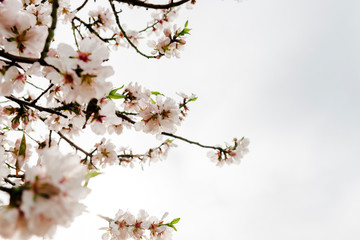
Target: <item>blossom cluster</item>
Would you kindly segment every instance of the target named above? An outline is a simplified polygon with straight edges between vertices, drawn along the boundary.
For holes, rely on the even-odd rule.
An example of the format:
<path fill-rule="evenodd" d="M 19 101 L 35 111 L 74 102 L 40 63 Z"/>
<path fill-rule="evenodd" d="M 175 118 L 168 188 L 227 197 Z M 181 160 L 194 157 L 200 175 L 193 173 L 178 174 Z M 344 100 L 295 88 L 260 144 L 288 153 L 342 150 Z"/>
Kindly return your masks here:
<path fill-rule="evenodd" d="M 31 167 L 27 166 L 25 174 L 15 173 L 23 181 L 14 182 L 7 180 L 9 187 L 2 187 L 2 190 L 8 192 L 10 196 L 9 204 L 0 207 L 0 236 L 7 238 L 22 239 L 29 239 L 32 235 L 43 236 L 50 236 L 54 234 L 58 225 L 65 226 L 69 226 L 75 217 L 79 215 L 84 211 L 85 207 L 80 201 L 87 195 L 89 190 L 82 185 L 84 179 L 87 172 L 86 166 L 80 164 L 80 160 L 78 156 L 72 154 L 62 155 L 56 146 L 43 149 L 36 165 Z M 1 154 L 1 162 L 6 161 Z M 4 171 L 1 168 L 0 172 Z"/>
<path fill-rule="evenodd" d="M 125 240 L 130 238 L 135 239 L 140 239 L 163 240 L 170 240 L 172 235 L 172 231 L 176 229 L 174 225 L 180 221 L 179 217 L 171 221 L 172 222 L 165 223 L 164 220 L 167 217 L 168 213 L 165 213 L 160 220 L 156 216 L 151 216 L 144 210 L 140 210 L 136 217 L 127 211 L 126 212 L 119 210 L 116 215 L 114 219 L 103 217 L 105 219 L 109 222 L 109 227 L 104 228 L 107 232 L 103 234 L 102 239 L 105 240 Z"/>
<path fill-rule="evenodd" d="M 47 24 L 50 22 L 43 22 L 45 23 L 38 22 L 36 16 L 32 14 L 30 9 L 24 9 L 22 3 L 18 1 L 14 1 L 4 0 L 0 6 L 0 35 L 2 36 L 0 39 L 0 43 L 6 48 L 9 53 L 18 54 L 29 56 L 38 57 L 43 46 L 47 35 Z"/>
<path fill-rule="evenodd" d="M 134 126 L 136 130 L 141 130 L 147 133 L 158 134 L 164 131 L 167 132 L 176 132 L 176 126 L 180 125 L 181 119 L 181 114 L 179 106 L 173 99 L 166 97 L 162 94 L 158 92 L 151 92 L 150 90 L 143 88 L 139 85 L 130 83 L 124 90 L 121 96 L 124 98 L 123 105 L 126 112 L 136 116 L 136 117 L 140 117 L 140 121 L 136 122 Z"/>
<path fill-rule="evenodd" d="M 112 89 L 112 84 L 104 80 L 114 74 L 112 66 L 103 66 L 102 63 L 109 58 L 109 52 L 106 46 L 100 41 L 98 39 L 89 37 L 79 41 L 78 49 L 74 50 L 70 45 L 62 43 L 52 52 L 50 56 L 45 59 L 47 63 L 51 64 L 54 68 L 49 67 L 46 77 L 48 79 L 53 83 L 56 90 L 54 94 L 60 102 L 70 103 L 75 101 L 81 104 L 87 103 L 93 98 L 99 99 L 105 96 Z"/>
<path fill-rule="evenodd" d="M 248 153 L 248 147 L 249 143 L 250 143 L 248 138 L 243 138 L 239 140 L 235 138 L 233 141 L 234 141 L 234 145 L 227 145 L 224 149 L 219 146 L 215 147 L 217 151 L 210 151 L 208 152 L 208 156 L 212 161 L 216 163 L 217 166 L 222 166 L 226 163 L 227 164 L 239 164 L 244 156 L 244 155 Z"/>
<path fill-rule="evenodd" d="M 172 31 L 171 28 L 165 28 L 163 32 L 164 36 L 157 41 L 149 41 L 148 46 L 154 49 L 151 54 L 159 56 L 157 57 L 159 58 L 165 55 L 168 59 L 169 58 L 174 56 L 179 58 L 180 57 L 180 53 L 183 49 L 186 43 L 185 39 L 186 35 L 190 34 L 190 30 L 191 29 L 187 28 L 188 22 L 186 22 L 184 28 L 178 28 L 177 25 L 174 25 Z"/>

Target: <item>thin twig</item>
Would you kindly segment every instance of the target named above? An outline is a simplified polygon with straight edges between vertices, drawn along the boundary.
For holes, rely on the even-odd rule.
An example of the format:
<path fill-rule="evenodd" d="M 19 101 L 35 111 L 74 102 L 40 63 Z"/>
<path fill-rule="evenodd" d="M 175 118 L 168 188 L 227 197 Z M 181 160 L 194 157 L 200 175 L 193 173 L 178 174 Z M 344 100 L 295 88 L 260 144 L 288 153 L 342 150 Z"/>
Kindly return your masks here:
<path fill-rule="evenodd" d="M 75 44 L 79 50 L 79 47 L 77 39 L 75 29 L 76 31 L 76 27 L 73 20 L 72 21 L 72 30 L 75 43 Z"/>
<path fill-rule="evenodd" d="M 40 90 L 44 91 L 44 89 L 37 86 L 29 81 L 27 81 L 25 82 L 36 88 Z"/>
<path fill-rule="evenodd" d="M 213 149 L 221 151 L 224 150 L 220 147 L 211 146 L 200 144 L 202 143 L 195 142 L 179 136 L 172 134 L 173 133 L 162 132 L 161 134 L 163 135 L 172 137 L 186 142 L 190 144 L 193 144 L 199 146 L 203 148 Z"/>
<path fill-rule="evenodd" d="M 6 177 L 4 177 L 4 181 L 12 185 L 13 186 L 17 185 Z"/>
<path fill-rule="evenodd" d="M 84 150 L 80 147 L 77 145 L 72 141 L 65 136 L 60 132 L 57 132 L 59 136 L 71 145 L 71 146 L 85 154 L 87 157 L 91 157 L 91 154 Z"/>
<path fill-rule="evenodd" d="M 47 92 L 55 85 L 52 83 L 51 83 L 48 88 L 41 93 L 37 98 L 30 103 L 31 105 L 35 105 L 38 100 Z"/>
<path fill-rule="evenodd" d="M 111 40 L 116 40 L 113 38 L 105 38 L 101 37 L 99 33 L 94 30 L 91 25 L 92 24 L 89 24 L 85 22 L 81 19 L 75 16 L 73 19 L 73 27 L 76 28 L 75 23 L 74 25 L 74 20 L 76 20 L 80 22 L 82 24 L 92 33 L 98 37 L 101 41 L 105 42 L 109 42 Z"/>
<path fill-rule="evenodd" d="M 152 25 L 148 26 L 145 28 L 137 32 L 140 33 L 145 32 L 147 30 L 151 28 L 154 28 L 156 24 L 157 25 L 161 20 L 163 20 L 165 19 L 160 19 L 160 20 L 156 20 Z M 166 14 L 165 12 L 163 16 L 165 16 L 166 18 L 167 14 L 169 14 L 171 10 L 170 8 L 169 10 L 167 10 Z"/>
<path fill-rule="evenodd" d="M 114 4 L 113 0 L 109 0 L 109 2 L 111 6 L 113 13 L 114 14 L 117 25 L 119 28 L 121 32 L 124 36 L 125 38 L 128 42 L 136 51 L 137 52 L 141 55 L 149 59 L 152 58 L 157 58 L 157 56 L 150 56 L 143 53 L 139 50 L 129 38 L 126 33 L 124 29 L 122 27 L 120 23 L 119 17 Z"/>
<path fill-rule="evenodd" d="M 84 7 L 85 7 L 86 3 L 87 5 L 88 0 L 85 0 L 82 5 L 75 9 L 77 10 L 74 11 L 78 12 L 79 11 Z"/>

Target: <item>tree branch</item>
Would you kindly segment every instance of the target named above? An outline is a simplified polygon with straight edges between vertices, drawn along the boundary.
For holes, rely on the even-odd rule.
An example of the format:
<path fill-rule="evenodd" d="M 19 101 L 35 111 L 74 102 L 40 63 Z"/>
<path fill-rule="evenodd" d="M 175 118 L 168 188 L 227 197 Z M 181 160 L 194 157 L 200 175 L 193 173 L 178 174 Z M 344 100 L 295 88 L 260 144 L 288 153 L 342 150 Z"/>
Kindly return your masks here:
<path fill-rule="evenodd" d="M 193 141 L 187 139 L 173 134 L 172 133 L 162 132 L 161 131 L 161 135 L 169 136 L 174 138 L 177 139 L 181 140 L 190 144 L 193 144 L 199 146 L 203 148 L 213 149 L 221 151 L 223 151 L 224 150 L 220 147 L 211 146 L 207 145 L 204 145 L 200 143 Z M 116 115 L 121 118 L 131 123 L 131 124 L 135 124 L 136 122 L 120 112 L 121 111 L 116 111 Z"/>
<path fill-rule="evenodd" d="M 42 64 L 41 60 L 36 58 L 31 58 L 18 56 L 10 54 L 6 52 L 2 49 L 0 51 L 0 56 L 15 62 L 19 62 L 32 64 L 36 62 L 40 62 L 40 64 Z M 46 64 L 46 62 L 44 61 L 42 62 Z"/>
<path fill-rule="evenodd" d="M 162 132 L 161 134 L 163 135 L 172 137 L 186 142 L 190 144 L 193 144 L 199 146 L 203 148 L 213 149 L 216 150 L 222 151 L 224 150 L 220 147 L 211 146 L 200 144 L 202 143 L 195 142 L 179 136 L 172 134 L 173 133 Z"/>
<path fill-rule="evenodd" d="M 136 6 L 147 8 L 156 9 L 167 9 L 185 4 L 185 3 L 191 1 L 189 0 L 183 0 L 176 2 L 171 1 L 170 3 L 166 4 L 154 4 L 148 3 L 138 0 L 114 0 L 120 3 L 126 3 L 131 5 Z"/>
<path fill-rule="evenodd" d="M 40 59 L 45 59 L 49 50 L 51 42 L 54 36 L 54 31 L 56 27 L 57 21 L 57 10 L 59 7 L 59 5 L 58 0 L 52 0 L 52 10 L 51 15 L 52 19 L 52 23 L 49 29 L 48 30 L 48 34 L 42 53 L 41 51 L 41 55 Z"/>
<path fill-rule="evenodd" d="M 6 187 L 0 186 L 0 191 L 3 191 L 8 193 L 12 193 L 13 192 L 12 188 L 8 188 Z"/>
<path fill-rule="evenodd" d="M 38 62 L 41 64 L 39 65 L 51 67 L 57 71 L 58 72 L 60 72 L 60 70 L 56 67 L 47 63 L 44 59 L 32 58 L 25 57 L 13 55 L 6 52 L 2 49 L 0 51 L 0 57 L 1 57 L 5 58 L 14 62 L 18 62 L 32 64 L 36 62 Z"/>
<path fill-rule="evenodd" d="M 75 16 L 72 21 L 73 22 L 75 20 L 79 21 L 82 24 L 92 33 L 98 37 L 101 41 L 105 42 L 109 42 L 111 40 L 116 40 L 113 38 L 105 38 L 101 37 L 99 33 L 92 28 L 91 24 L 89 24 L 85 22 L 81 19 L 80 18 Z M 75 24 L 72 25 L 76 28 Z"/>
<path fill-rule="evenodd" d="M 84 150 L 80 147 L 78 146 L 72 141 L 65 136 L 60 132 L 57 132 L 59 136 L 65 140 L 67 142 L 73 147 L 77 150 L 78 150 L 85 154 L 86 156 L 91 158 L 92 154 L 91 154 Z"/>
<path fill-rule="evenodd" d="M 131 119 L 130 118 L 119 111 L 116 111 L 116 116 L 121 118 L 131 123 L 131 124 L 135 124 L 136 122 Z"/>
<path fill-rule="evenodd" d="M 15 102 L 19 104 L 19 105 L 23 105 L 37 109 L 37 110 L 46 112 L 54 114 L 61 116 L 65 118 L 69 118 L 67 116 L 57 111 L 50 108 L 47 108 L 36 105 L 29 102 L 18 99 L 12 96 L 6 96 L 6 98 Z"/>

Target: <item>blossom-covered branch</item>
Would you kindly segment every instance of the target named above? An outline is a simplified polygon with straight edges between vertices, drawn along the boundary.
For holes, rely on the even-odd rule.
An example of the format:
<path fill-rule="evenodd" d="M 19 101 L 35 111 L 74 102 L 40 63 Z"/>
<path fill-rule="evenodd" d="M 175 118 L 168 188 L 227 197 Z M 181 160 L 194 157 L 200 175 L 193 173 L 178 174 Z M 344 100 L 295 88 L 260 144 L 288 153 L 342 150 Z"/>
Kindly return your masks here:
<path fill-rule="evenodd" d="M 80 202 L 89 192 L 87 186 L 89 179 L 99 174 L 97 169 L 115 165 L 129 165 L 151 163 L 165 158 L 169 149 L 176 146 L 173 141 L 179 140 L 210 150 L 209 157 L 220 166 L 226 163 L 239 163 L 244 154 L 248 152 L 248 139 L 242 138 L 222 147 L 206 145 L 175 134 L 188 114 L 190 103 L 198 98 L 193 94 L 178 93 L 180 101 L 156 91 L 152 91 L 135 82 L 121 79 L 123 87 L 114 87 L 110 77 L 119 70 L 110 66 L 110 52 L 120 47 L 132 48 L 143 57 L 154 59 L 180 57 L 190 33 L 189 22 L 174 24 L 181 5 L 194 4 L 195 0 L 181 0 L 162 3 L 139 0 L 115 0 L 95 1 L 82 0 L 74 7 L 71 0 L 0 0 L 0 99 L 0 181 L 0 191 L 8 195 L 8 201 L 0 205 L 0 237 L 27 240 L 33 236 L 50 237 L 55 233 L 57 226 L 68 226 L 86 207 Z M 109 223 L 103 238 L 114 240 L 131 238 L 140 239 L 169 240 L 179 218 L 165 223 L 166 213 L 160 220 L 155 217 L 149 217 L 145 211 L 140 211 L 137 218 L 128 212 L 119 211 L 114 219 L 104 217 Z M 159 143 L 139 155 L 129 147 L 118 146 L 112 141 L 111 134 L 121 135 L 125 129 L 129 131 L 138 131 L 155 136 L 162 135 L 170 138 Z M 119 19 L 122 11 L 131 11 L 133 5 L 149 15 L 148 21 L 143 23 L 141 30 L 135 30 Z M 86 133 L 110 137 L 93 142 L 93 148 L 86 150 L 72 137 Z M 60 147 L 64 141 L 74 149 L 64 155 Z M 66 27 L 64 32 L 71 40 L 57 37 Z M 58 136 L 51 136 L 54 131 Z M 65 28 L 59 28 L 62 23 Z"/>
<path fill-rule="evenodd" d="M 175 226 L 180 220 L 180 218 L 176 218 L 169 222 L 165 222 L 165 218 L 169 215 L 165 213 L 160 220 L 156 216 L 151 216 L 144 210 L 140 210 L 136 217 L 129 212 L 125 212 L 121 210 L 119 210 L 113 219 L 107 217 L 99 216 L 109 222 L 109 226 L 103 229 L 107 231 L 105 232 L 102 237 L 103 240 L 125 240 L 129 238 L 138 239 L 156 239 L 160 240 L 171 239 L 172 232 L 173 230 L 177 231 Z"/>

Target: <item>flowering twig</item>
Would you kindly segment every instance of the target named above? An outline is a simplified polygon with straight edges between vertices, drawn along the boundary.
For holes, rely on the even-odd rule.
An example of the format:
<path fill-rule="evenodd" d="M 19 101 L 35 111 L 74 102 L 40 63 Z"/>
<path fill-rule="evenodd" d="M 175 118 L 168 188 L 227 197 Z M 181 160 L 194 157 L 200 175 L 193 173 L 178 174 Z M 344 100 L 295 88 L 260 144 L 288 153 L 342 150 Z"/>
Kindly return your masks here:
<path fill-rule="evenodd" d="M 97 36 L 100 40 L 104 42 L 108 42 L 112 40 L 116 40 L 113 38 L 104 38 L 96 31 L 92 28 L 91 24 L 89 24 L 85 22 L 81 19 L 80 18 L 75 16 L 72 21 L 72 24 L 74 28 L 77 28 L 77 25 L 76 27 L 74 21 L 76 20 L 86 27 L 90 32 Z"/>
<path fill-rule="evenodd" d="M 141 161 L 145 161 L 147 158 L 154 159 L 158 158 L 161 155 L 166 154 L 167 151 L 171 145 L 170 145 L 172 141 L 168 140 L 167 140 L 163 142 L 158 146 L 154 148 L 150 148 L 146 153 L 140 154 L 132 154 L 130 150 L 130 153 L 126 153 L 117 155 L 118 159 L 119 159 L 120 163 L 125 162 L 129 163 L 130 162 L 134 159 L 137 159 Z M 167 147 L 164 151 L 162 148 L 163 146 Z"/>
<path fill-rule="evenodd" d="M 160 20 L 157 20 L 152 24 L 141 30 L 138 32 L 140 33 L 144 32 L 149 29 L 152 28 L 154 29 L 155 26 L 162 21 L 164 20 L 162 19 L 158 19 Z M 168 9 L 166 12 L 165 14 L 164 12 L 163 18 L 166 18 L 167 17 L 167 13 L 168 14 L 171 12 L 171 9 Z"/>
<path fill-rule="evenodd" d="M 137 52 L 141 55 L 149 59 L 152 58 L 157 58 L 157 56 L 150 56 L 145 54 L 139 50 L 129 38 L 126 33 L 124 29 L 122 27 L 120 23 L 119 17 L 114 4 L 113 0 L 109 0 L 109 2 L 111 6 L 117 25 L 121 32 L 124 36 L 125 38 L 128 42 L 136 51 Z"/>
<path fill-rule="evenodd" d="M 149 216 L 147 212 L 143 210 L 140 210 L 136 217 L 129 212 L 124 212 L 121 210 L 119 210 L 114 219 L 113 219 L 99 215 L 102 218 L 109 222 L 109 226 L 110 227 L 106 228 L 107 232 L 103 234 L 103 239 L 121 239 L 125 240 L 129 238 L 138 239 L 149 239 L 148 236 L 151 239 L 171 239 L 171 231 L 177 231 L 175 226 L 180 220 L 180 218 L 176 218 L 169 222 L 164 222 L 164 220 L 168 214 L 166 212 L 160 220 L 154 216 Z"/>

